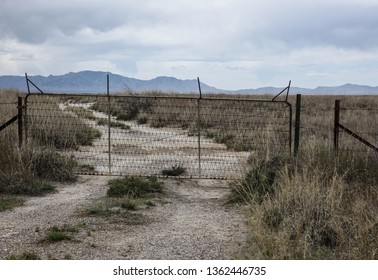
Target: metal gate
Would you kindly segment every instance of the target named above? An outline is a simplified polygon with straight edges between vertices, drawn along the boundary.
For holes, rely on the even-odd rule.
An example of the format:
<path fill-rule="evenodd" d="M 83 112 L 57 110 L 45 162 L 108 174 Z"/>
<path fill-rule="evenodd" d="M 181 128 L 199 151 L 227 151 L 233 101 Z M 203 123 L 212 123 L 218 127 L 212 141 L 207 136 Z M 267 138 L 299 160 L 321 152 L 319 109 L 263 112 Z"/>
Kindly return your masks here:
<path fill-rule="evenodd" d="M 292 109 L 287 99 L 282 101 L 272 100 L 257 100 L 214 96 L 208 97 L 184 95 L 94 95 L 32 94 L 27 97 L 25 115 L 25 136 L 36 145 L 48 145 L 54 147 L 64 154 L 75 157 L 78 162 L 77 172 L 89 174 L 131 175 L 170 175 L 169 170 L 182 170 L 181 176 L 195 178 L 236 178 L 242 175 L 246 164 L 251 158 L 291 152 Z"/>

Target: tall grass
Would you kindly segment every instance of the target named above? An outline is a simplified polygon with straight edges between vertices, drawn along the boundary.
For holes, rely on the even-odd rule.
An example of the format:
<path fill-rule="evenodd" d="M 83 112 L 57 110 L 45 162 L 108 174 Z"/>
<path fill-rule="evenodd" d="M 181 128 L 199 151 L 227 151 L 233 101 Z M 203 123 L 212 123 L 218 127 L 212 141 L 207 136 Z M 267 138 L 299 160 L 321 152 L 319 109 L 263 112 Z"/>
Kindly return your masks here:
<path fill-rule="evenodd" d="M 312 161 L 303 163 L 299 166 L 286 165 L 281 168 L 275 169 L 276 176 L 274 182 L 275 190 L 273 194 L 264 196 L 261 200 L 256 200 L 254 195 L 249 201 L 251 211 L 248 220 L 251 229 L 249 242 L 250 248 L 246 255 L 250 258 L 275 259 L 378 259 L 378 240 L 377 236 L 378 222 L 378 205 L 377 172 L 372 168 L 368 169 L 359 159 L 345 158 L 334 158 L 323 153 L 315 155 L 314 160 L 327 156 L 323 161 L 328 169 Z M 350 167 L 346 169 L 340 168 L 340 160 L 346 162 L 342 162 Z M 356 169 L 361 171 L 360 176 L 352 176 Z M 333 151 L 328 152 L 334 157 Z"/>
<path fill-rule="evenodd" d="M 59 107 L 59 103 L 63 103 L 63 98 L 56 96 L 30 96 L 28 100 L 27 119 L 26 126 L 30 136 L 36 144 L 44 146 L 51 146 L 58 149 L 78 149 L 79 146 L 92 145 L 94 140 L 101 136 L 101 132 L 87 124 L 83 118 L 94 118 L 93 113 L 84 109 L 77 107 L 67 107 L 71 110 L 65 110 Z"/>
<path fill-rule="evenodd" d="M 46 146 L 40 146 L 40 141 L 36 141 L 36 139 L 32 138 L 20 148 L 18 146 L 17 125 L 13 124 L 0 132 L 0 195 L 40 195 L 44 193 L 54 191 L 54 186 L 48 181 L 71 181 L 75 179 L 74 172 L 76 161 L 72 158 L 59 154 L 52 145 Z M 0 111 L 0 118 L 1 124 L 13 117 L 17 112 L 16 100 L 19 92 L 2 90 L 0 93 L 0 105 L 5 104 L 8 109 Z M 47 128 L 40 124 L 40 129 L 45 129 Z"/>
<path fill-rule="evenodd" d="M 333 119 L 333 102 L 337 97 L 310 97 L 304 96 L 305 105 L 302 112 L 302 125 L 301 144 L 299 158 L 295 161 L 289 158 L 271 158 L 252 161 L 244 178 L 231 184 L 232 189 L 231 201 L 246 202 L 249 206 L 248 225 L 250 229 L 247 249 L 243 257 L 258 259 L 378 259 L 378 185 L 377 154 L 368 150 L 360 143 L 342 135 L 340 151 L 336 154 L 332 147 Z M 368 137 L 375 130 L 377 119 L 374 109 L 378 105 L 377 98 L 369 97 L 342 97 L 344 106 L 354 110 L 342 110 L 342 122 L 354 131 L 367 132 Z"/>

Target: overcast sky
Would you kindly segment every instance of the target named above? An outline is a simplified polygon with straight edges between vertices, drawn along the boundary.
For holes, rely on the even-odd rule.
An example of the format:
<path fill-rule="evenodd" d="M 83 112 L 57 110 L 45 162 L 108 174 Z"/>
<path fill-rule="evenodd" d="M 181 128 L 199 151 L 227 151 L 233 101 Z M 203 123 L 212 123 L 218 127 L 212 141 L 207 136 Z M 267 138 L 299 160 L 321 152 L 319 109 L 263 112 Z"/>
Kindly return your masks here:
<path fill-rule="evenodd" d="M 294 86 L 306 87 L 331 86 L 352 83 L 378 86 L 378 0 L 173 0 L 58 0 L 0 0 L 0 75 L 23 75 L 26 71 L 30 75 L 55 75 L 84 70 L 108 71 L 134 78 L 149 79 L 159 76 L 172 76 L 182 79 L 193 79 L 199 76 L 204 83 L 223 89 L 255 88 L 265 86 L 286 86 L 290 79 Z"/>

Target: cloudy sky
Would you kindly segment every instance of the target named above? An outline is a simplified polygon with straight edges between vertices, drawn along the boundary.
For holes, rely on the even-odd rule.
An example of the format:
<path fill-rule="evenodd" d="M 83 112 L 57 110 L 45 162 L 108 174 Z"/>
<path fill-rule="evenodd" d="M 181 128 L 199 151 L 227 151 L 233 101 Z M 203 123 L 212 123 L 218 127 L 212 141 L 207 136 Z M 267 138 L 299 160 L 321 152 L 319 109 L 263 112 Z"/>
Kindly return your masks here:
<path fill-rule="evenodd" d="M 293 85 L 303 87 L 330 86 L 352 83 L 378 86 L 378 0 L 225 0 L 58 0 L 0 0 L 0 75 L 23 75 L 26 71 L 30 75 L 55 75 L 84 70 L 106 71 L 141 79 L 149 79 L 159 76 L 172 76 L 182 79 L 193 79 L 199 76 L 203 82 L 218 88 L 229 89 L 254 88 L 265 86 L 285 86 L 291 79 Z"/>

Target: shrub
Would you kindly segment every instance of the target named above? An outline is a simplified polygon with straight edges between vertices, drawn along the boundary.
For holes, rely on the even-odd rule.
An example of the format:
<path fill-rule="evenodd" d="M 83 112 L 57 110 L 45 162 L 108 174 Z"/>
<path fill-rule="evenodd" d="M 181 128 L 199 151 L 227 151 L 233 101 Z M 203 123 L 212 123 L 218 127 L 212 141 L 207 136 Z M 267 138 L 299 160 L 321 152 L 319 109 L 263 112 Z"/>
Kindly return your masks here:
<path fill-rule="evenodd" d="M 182 175 L 186 172 L 186 168 L 183 167 L 178 165 L 175 165 L 171 167 L 173 168 L 168 169 L 164 169 L 162 172 L 162 175 L 167 176 L 178 176 Z"/>
<path fill-rule="evenodd" d="M 23 162 L 27 163 L 30 167 L 30 170 L 33 176 L 44 179 L 54 181 L 72 181 L 76 178 L 74 174 L 74 170 L 78 163 L 72 157 L 64 156 L 60 154 L 52 149 L 36 149 L 35 150 L 27 149 L 23 152 Z"/>
<path fill-rule="evenodd" d="M 38 260 L 42 259 L 38 256 L 38 254 L 34 252 L 23 252 L 22 254 L 18 255 L 12 255 L 6 258 L 8 260 Z"/>
<path fill-rule="evenodd" d="M 12 208 L 23 205 L 24 201 L 23 199 L 15 197 L 9 196 L 5 196 L 7 197 L 0 197 L 0 212 L 12 209 Z"/>
<path fill-rule="evenodd" d="M 64 232 L 59 232 L 53 231 L 49 233 L 47 237 L 48 241 L 53 242 L 57 242 L 65 240 L 71 240 L 72 238 L 73 237 Z"/>
<path fill-rule="evenodd" d="M 262 160 L 253 165 L 242 180 L 231 182 L 231 193 L 229 199 L 230 202 L 248 202 L 252 201 L 260 203 L 267 197 L 271 196 L 274 194 L 277 187 L 276 180 L 281 169 L 284 164 L 284 159 L 278 157 L 268 160 Z"/>
<path fill-rule="evenodd" d="M 59 181 L 71 181 L 75 179 L 74 173 L 74 169 L 76 165 L 76 161 L 72 158 L 60 154 L 53 150 L 48 148 L 38 148 L 27 146 L 20 150 L 9 143 L 8 144 L 2 143 L 0 147 L 0 193 L 24 195 L 41 195 L 48 192 L 53 192 L 55 188 L 44 180 Z"/>
<path fill-rule="evenodd" d="M 55 225 L 49 229 L 49 232 L 47 236 L 47 240 L 51 242 L 57 242 L 65 240 L 72 240 L 73 236 L 72 237 L 72 233 L 75 233 L 79 231 L 78 227 L 66 224 L 60 227 L 56 225 Z"/>
<path fill-rule="evenodd" d="M 364 156 L 341 154 L 336 156 L 331 150 L 323 149 L 314 149 L 310 158 L 302 159 L 294 169 L 290 164 L 284 165 L 274 177 L 274 191 L 268 195 L 259 196 L 256 204 L 256 187 L 248 188 L 246 183 L 237 193 L 245 192 L 243 196 L 250 204 L 251 214 L 249 218 L 250 236 L 249 241 L 250 249 L 247 254 L 246 258 L 282 259 L 376 259 L 378 255 L 378 241 L 376 234 L 378 223 L 376 214 L 378 210 L 378 198 L 376 170 L 370 166 L 369 158 Z M 261 179 L 262 175 L 255 174 L 250 181 L 254 181 L 261 186 L 269 185 L 269 180 Z M 249 172 L 246 178 L 251 177 Z M 267 174 L 263 169 L 262 174 Z"/>
<path fill-rule="evenodd" d="M 49 183 L 40 179 L 30 176 L 15 176 L 10 178 L 7 185 L 4 189 L 5 193 L 17 195 L 25 195 L 38 196 L 42 195 L 46 193 L 50 193 L 55 191 L 55 187 Z"/>
<path fill-rule="evenodd" d="M 121 207 L 128 210 L 136 210 L 137 205 L 136 201 L 132 200 L 129 200 L 129 199 L 121 203 Z"/>
<path fill-rule="evenodd" d="M 130 129 L 130 126 L 125 124 L 121 122 L 115 121 L 111 121 L 110 123 L 110 127 L 118 128 L 126 130 Z M 97 125 L 101 125 L 108 126 L 108 120 L 104 118 L 101 118 L 97 120 Z"/>
<path fill-rule="evenodd" d="M 70 106 L 65 109 L 67 110 L 74 113 L 80 118 L 85 118 L 91 120 L 95 120 L 96 118 L 93 112 L 92 111 L 81 107 L 75 106 Z"/>
<path fill-rule="evenodd" d="M 111 197 L 118 197 L 127 196 L 133 198 L 138 198 L 150 193 L 161 193 L 163 189 L 163 183 L 161 182 L 155 177 L 144 178 L 135 176 L 127 176 L 120 179 L 113 179 L 108 182 L 109 187 L 107 191 L 107 195 Z"/>

